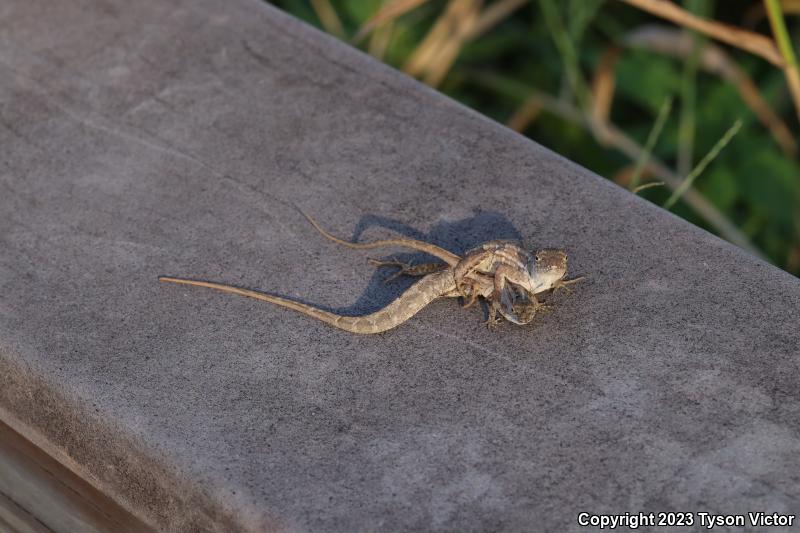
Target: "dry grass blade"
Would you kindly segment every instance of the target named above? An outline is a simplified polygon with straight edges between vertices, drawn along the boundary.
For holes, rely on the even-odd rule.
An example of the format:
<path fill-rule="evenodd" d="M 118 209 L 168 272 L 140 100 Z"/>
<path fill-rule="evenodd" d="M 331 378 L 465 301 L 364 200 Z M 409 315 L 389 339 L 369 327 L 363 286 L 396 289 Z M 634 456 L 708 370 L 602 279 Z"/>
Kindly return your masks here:
<path fill-rule="evenodd" d="M 794 137 L 785 122 L 774 112 L 750 77 L 735 63 L 723 49 L 711 43 L 705 43 L 700 58 L 700 66 L 704 71 L 717 75 L 734 85 L 745 103 L 767 129 L 786 155 L 793 158 L 797 156 L 797 144 Z M 684 32 L 675 28 L 653 25 L 647 25 L 630 32 L 623 41 L 626 46 L 641 48 L 662 54 L 684 59 L 688 58 L 692 52 L 692 38 Z"/>
<path fill-rule="evenodd" d="M 394 20 L 399 17 L 427 2 L 427 0 L 390 0 L 383 5 L 370 19 L 365 22 L 353 38 L 351 42 L 355 44 L 359 42 L 368 34 L 379 26 Z"/>
<path fill-rule="evenodd" d="M 329 33 L 341 39 L 345 38 L 345 33 L 341 22 L 329 0 L 311 0 L 311 4 L 324 29 Z"/>
<path fill-rule="evenodd" d="M 456 60 L 464 45 L 469 41 L 478 21 L 482 0 L 451 0 L 458 3 L 462 8 L 459 12 L 453 33 L 443 41 L 439 54 L 430 61 L 423 81 L 433 87 L 437 87 L 443 80 Z"/>
<path fill-rule="evenodd" d="M 483 0 L 451 0 L 426 36 L 411 55 L 403 68 L 408 74 L 422 78 L 425 83 L 435 87 L 441 83 L 451 68 L 465 44 L 489 30 L 527 2 L 529 0 L 499 0 L 482 11 Z"/>
<path fill-rule="evenodd" d="M 392 36 L 394 29 L 394 22 L 390 21 L 377 27 L 373 33 L 370 39 L 367 51 L 369 54 L 378 59 L 383 59 L 391 41 Z"/>
<path fill-rule="evenodd" d="M 665 185 L 664 182 L 658 181 L 656 182 L 651 182 L 640 185 L 636 187 L 631 190 L 632 193 L 637 194 L 643 190 L 644 190 Z"/>
<path fill-rule="evenodd" d="M 507 126 L 515 131 L 522 133 L 538 116 L 542 109 L 542 104 L 535 98 L 531 98 L 522 105 L 506 122 Z"/>
<path fill-rule="evenodd" d="M 452 31 L 459 6 L 458 2 L 453 0 L 448 5 L 444 13 L 441 14 L 428 32 L 423 40 L 418 44 L 413 53 L 411 53 L 404 66 L 404 71 L 413 76 L 420 76 L 426 69 L 428 64 L 436 54 L 448 36 Z"/>
<path fill-rule="evenodd" d="M 414 76 L 421 76 L 426 83 L 435 87 L 442 81 L 454 62 L 463 46 L 468 39 L 476 24 L 480 10 L 482 0 L 451 0 L 444 12 L 437 20 L 429 32 L 409 58 L 404 68 L 405 72 Z"/>
<path fill-rule="evenodd" d="M 608 122 L 616 85 L 615 67 L 621 51 L 618 46 L 614 45 L 607 48 L 601 59 L 595 72 L 592 82 L 592 112 L 594 119 L 600 123 Z"/>
<path fill-rule="evenodd" d="M 621 0 L 642 10 L 671 21 L 677 24 L 699 32 L 724 43 L 743 49 L 761 57 L 782 69 L 785 65 L 785 61 L 775 44 L 772 40 L 760 34 L 715 21 L 696 16 L 667 0 Z"/>

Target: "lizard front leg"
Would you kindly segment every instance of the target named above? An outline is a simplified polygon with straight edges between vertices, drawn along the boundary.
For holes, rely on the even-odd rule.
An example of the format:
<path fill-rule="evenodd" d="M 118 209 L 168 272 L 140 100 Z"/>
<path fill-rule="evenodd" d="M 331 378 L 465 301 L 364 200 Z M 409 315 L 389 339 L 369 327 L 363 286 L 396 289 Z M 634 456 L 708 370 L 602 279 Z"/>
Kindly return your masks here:
<path fill-rule="evenodd" d="M 559 289 L 563 289 L 566 293 L 572 293 L 572 288 L 568 286 L 578 282 L 584 281 L 586 279 L 585 275 L 580 277 L 568 280 L 560 280 L 555 283 L 552 291 L 554 295 Z"/>

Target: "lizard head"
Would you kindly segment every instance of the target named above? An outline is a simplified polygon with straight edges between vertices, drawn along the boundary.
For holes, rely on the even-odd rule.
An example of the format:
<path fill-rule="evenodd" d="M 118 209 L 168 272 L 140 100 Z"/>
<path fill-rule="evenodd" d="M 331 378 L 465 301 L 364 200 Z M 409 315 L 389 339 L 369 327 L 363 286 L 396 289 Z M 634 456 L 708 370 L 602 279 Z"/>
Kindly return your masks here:
<path fill-rule="evenodd" d="M 507 284 L 500 299 L 500 305 L 497 310 L 505 319 L 512 323 L 519 325 L 524 325 L 531 322 L 540 306 L 532 301 L 529 293 L 520 286 L 512 284 Z"/>
<path fill-rule="evenodd" d="M 521 325 L 531 322 L 540 306 L 536 300 L 535 295 L 555 288 L 562 284 L 567 272 L 567 256 L 563 250 L 545 249 L 534 253 L 527 265 L 528 277 L 521 285 L 511 282 L 506 283 L 503 291 L 500 295 L 498 311 L 510 322 Z"/>
<path fill-rule="evenodd" d="M 553 249 L 544 249 L 535 253 L 534 260 L 529 266 L 529 270 L 533 284 L 530 291 L 534 294 L 554 288 L 566 275 L 567 271 L 567 256 L 565 251 Z"/>
<path fill-rule="evenodd" d="M 562 288 L 570 292 L 569 285 L 586 279 L 581 277 L 570 280 L 565 280 L 567 272 L 567 255 L 563 250 L 545 249 L 535 253 L 528 266 L 530 276 L 526 283 L 529 287 L 512 283 L 507 283 L 503 292 L 500 296 L 500 304 L 498 311 L 510 322 L 521 325 L 529 323 L 543 306 L 537 302 L 535 295 L 551 290 L 555 291 Z"/>

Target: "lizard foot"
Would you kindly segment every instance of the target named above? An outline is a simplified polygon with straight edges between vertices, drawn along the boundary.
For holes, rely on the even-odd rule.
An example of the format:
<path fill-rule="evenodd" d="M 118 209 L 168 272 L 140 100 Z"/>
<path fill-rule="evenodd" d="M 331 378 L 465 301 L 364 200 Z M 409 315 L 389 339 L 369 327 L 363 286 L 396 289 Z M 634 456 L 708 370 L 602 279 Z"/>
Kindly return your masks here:
<path fill-rule="evenodd" d="M 490 331 L 497 331 L 497 330 L 499 326 L 503 321 L 503 319 L 499 317 L 488 319 L 484 322 L 484 323 Z"/>
<path fill-rule="evenodd" d="M 533 320 L 538 313 L 551 311 L 553 307 L 546 305 L 537 302 L 535 303 L 531 303 L 520 305 L 514 305 L 512 308 L 512 317 L 506 316 L 506 318 L 521 325 L 529 323 Z"/>
<path fill-rule="evenodd" d="M 462 308 L 466 309 L 471 307 L 476 303 L 478 294 L 474 292 L 472 292 L 467 296 L 462 296 L 464 301 L 462 304 Z"/>
<path fill-rule="evenodd" d="M 462 308 L 466 309 L 471 307 L 475 304 L 480 293 L 475 283 L 469 283 L 459 279 L 456 286 L 458 292 L 463 299 Z"/>
<path fill-rule="evenodd" d="M 490 331 L 496 331 L 498 327 L 503 321 L 503 317 L 497 314 L 497 310 L 494 306 L 490 305 L 488 311 L 488 318 L 484 323 Z"/>
<path fill-rule="evenodd" d="M 554 286 L 552 292 L 554 295 L 559 289 L 563 289 L 566 292 L 570 294 L 573 292 L 573 289 L 568 286 L 578 282 L 584 281 L 586 279 L 585 275 L 577 278 L 569 280 L 559 280 Z"/>
<path fill-rule="evenodd" d="M 384 280 L 383 283 L 386 284 L 401 276 L 410 270 L 412 266 L 406 263 L 394 260 L 380 260 L 372 258 L 368 258 L 368 264 L 378 268 L 383 267 L 399 267 L 399 270 Z"/>

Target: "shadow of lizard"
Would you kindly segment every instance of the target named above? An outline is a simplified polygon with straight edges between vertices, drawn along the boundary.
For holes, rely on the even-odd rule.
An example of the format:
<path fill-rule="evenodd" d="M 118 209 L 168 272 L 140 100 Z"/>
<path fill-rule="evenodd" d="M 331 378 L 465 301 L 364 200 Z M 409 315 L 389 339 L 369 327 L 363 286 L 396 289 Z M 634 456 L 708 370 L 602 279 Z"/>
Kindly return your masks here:
<path fill-rule="evenodd" d="M 498 239 L 522 241 L 521 234 L 507 218 L 500 213 L 489 211 L 476 211 L 473 216 L 455 221 L 440 220 L 426 233 L 418 230 L 400 221 L 391 218 L 374 215 L 365 215 L 356 223 L 350 242 L 365 242 L 386 237 L 385 233 L 365 239 L 361 236 L 369 230 L 376 227 L 390 230 L 390 234 L 396 235 L 430 243 L 462 256 L 469 250 L 486 241 Z M 389 283 L 384 283 L 393 273 L 393 269 L 377 268 L 365 264 L 365 269 L 373 269 L 371 277 L 365 289 L 355 302 L 345 307 L 340 307 L 330 310 L 338 314 L 353 315 L 367 314 L 377 311 L 395 300 L 418 280 L 411 277 L 403 276 L 396 278 Z M 412 265 L 442 261 L 426 253 L 405 251 L 394 253 L 387 253 L 380 251 L 364 251 L 365 263 L 367 257 L 378 257 Z M 344 249 L 344 253 L 357 253 L 360 251 Z M 334 242 L 329 244 L 338 247 Z"/>

